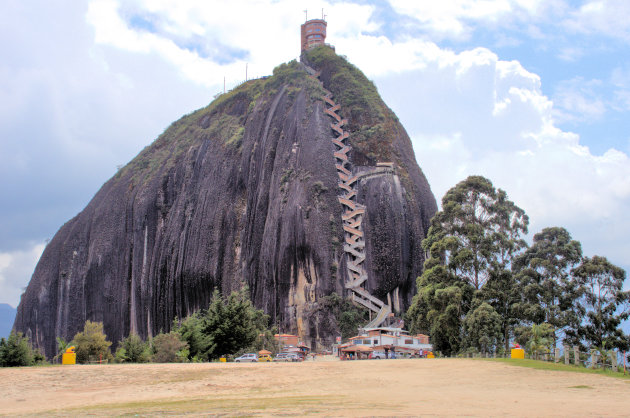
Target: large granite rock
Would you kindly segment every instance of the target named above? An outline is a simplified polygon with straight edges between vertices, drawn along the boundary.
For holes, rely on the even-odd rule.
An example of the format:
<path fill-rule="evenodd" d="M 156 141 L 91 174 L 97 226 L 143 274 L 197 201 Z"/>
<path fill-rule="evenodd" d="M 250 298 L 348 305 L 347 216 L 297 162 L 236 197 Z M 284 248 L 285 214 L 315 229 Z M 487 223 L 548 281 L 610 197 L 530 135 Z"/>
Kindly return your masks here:
<path fill-rule="evenodd" d="M 61 227 L 44 251 L 19 306 L 14 328 L 25 333 L 48 357 L 55 354 L 55 337 L 73 338 L 87 320 L 102 321 L 109 339 L 115 343 L 133 331 L 145 338 L 170 329 L 173 320 L 207 306 L 215 287 L 226 294 L 248 284 L 254 304 L 269 314 L 282 331 L 297 333 L 312 344 L 332 338 L 330 327 L 319 326 L 311 315 L 319 297 L 335 292 L 343 295 L 345 275 L 341 217 L 330 121 L 325 115 L 318 81 L 308 76 L 301 64 L 294 62 L 277 67 L 272 77 L 250 81 L 213 101 L 209 106 L 182 117 L 102 187 L 83 211 Z M 343 117 L 348 117 L 356 171 L 372 170 L 378 161 L 394 162 L 395 174 L 364 176 L 359 183 L 359 200 L 368 206 L 364 227 L 366 236 L 369 273 L 368 290 L 383 299 L 398 286 L 403 310 L 410 303 L 424 259 L 421 244 L 437 205 L 426 180 L 415 160 L 410 140 L 393 113 L 384 104 L 373 86 L 357 69 L 322 46 L 303 58 L 320 71 L 325 86 L 337 96 Z M 355 103 L 367 90 L 370 99 L 364 103 Z M 365 91 L 354 91 L 358 82 Z M 335 74 L 344 75 L 340 83 Z"/>

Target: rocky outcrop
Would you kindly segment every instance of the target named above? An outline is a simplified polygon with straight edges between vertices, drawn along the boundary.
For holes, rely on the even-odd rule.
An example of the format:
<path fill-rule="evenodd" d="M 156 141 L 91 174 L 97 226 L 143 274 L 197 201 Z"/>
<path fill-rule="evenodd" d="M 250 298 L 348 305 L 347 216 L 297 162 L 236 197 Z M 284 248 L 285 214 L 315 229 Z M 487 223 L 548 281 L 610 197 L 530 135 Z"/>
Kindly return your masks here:
<path fill-rule="evenodd" d="M 265 311 L 283 332 L 296 332 L 312 344 L 332 337 L 328 329 L 316 326 L 309 315 L 317 306 L 317 299 L 334 291 L 343 295 L 347 272 L 343 249 L 342 206 L 338 200 L 337 177 L 329 118 L 324 113 L 323 92 L 317 81 L 309 78 L 302 65 L 294 61 L 276 68 L 272 77 L 250 81 L 213 101 L 209 106 L 181 118 L 102 187 L 83 211 L 61 227 L 44 251 L 18 309 L 14 328 L 27 334 L 49 357 L 55 354 L 55 337 L 73 338 L 87 320 L 102 321 L 109 339 L 116 342 L 133 331 L 145 338 L 170 329 L 173 320 L 207 306 L 215 287 L 226 294 L 247 284 L 254 304 Z M 367 289 L 384 300 L 398 287 L 402 309 L 409 305 L 424 258 L 420 245 L 437 204 L 414 158 L 411 143 L 399 122 L 375 94 L 383 119 L 368 120 L 363 114 L 348 114 L 350 132 L 357 133 L 352 155 L 356 171 L 375 168 L 377 161 L 393 161 L 397 175 L 365 176 L 359 179 L 357 200 L 368 207 L 363 222 L 366 244 Z M 325 46 L 309 52 L 310 65 L 321 68 L 324 85 L 343 103 L 352 84 L 344 87 L 329 81 L 336 70 L 361 83 L 365 77 Z M 380 138 L 368 136 L 371 131 Z"/>

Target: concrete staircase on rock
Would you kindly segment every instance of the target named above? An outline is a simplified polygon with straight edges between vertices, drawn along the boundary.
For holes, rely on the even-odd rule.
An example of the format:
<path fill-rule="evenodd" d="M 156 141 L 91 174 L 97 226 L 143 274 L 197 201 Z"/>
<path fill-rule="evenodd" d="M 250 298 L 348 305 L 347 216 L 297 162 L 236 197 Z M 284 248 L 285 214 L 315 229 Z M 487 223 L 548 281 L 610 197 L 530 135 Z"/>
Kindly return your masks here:
<path fill-rule="evenodd" d="M 332 93 L 324 88 L 322 83 L 319 79 L 319 73 L 307 65 L 303 64 L 310 76 L 318 80 L 325 93 L 322 99 L 327 106 L 324 113 L 332 118 L 331 128 L 334 134 L 332 142 L 335 146 L 334 156 L 338 175 L 338 185 L 341 194 L 337 197 L 344 209 L 342 216 L 342 222 L 345 240 L 344 245 L 348 275 L 345 287 L 352 292 L 352 299 L 356 304 L 360 304 L 377 315 L 363 328 L 372 328 L 377 327 L 383 323 L 391 312 L 391 307 L 372 295 L 365 289 L 364 285 L 368 277 L 365 267 L 365 238 L 362 226 L 363 217 L 367 207 L 357 202 L 357 181 L 361 178 L 393 172 L 393 169 L 382 168 L 369 173 L 353 174 L 353 167 L 348 155 L 352 148 L 348 141 L 349 132 L 344 130 L 343 126 L 347 123 L 347 119 L 343 119 L 338 113 L 341 109 L 340 105 L 334 102 Z"/>

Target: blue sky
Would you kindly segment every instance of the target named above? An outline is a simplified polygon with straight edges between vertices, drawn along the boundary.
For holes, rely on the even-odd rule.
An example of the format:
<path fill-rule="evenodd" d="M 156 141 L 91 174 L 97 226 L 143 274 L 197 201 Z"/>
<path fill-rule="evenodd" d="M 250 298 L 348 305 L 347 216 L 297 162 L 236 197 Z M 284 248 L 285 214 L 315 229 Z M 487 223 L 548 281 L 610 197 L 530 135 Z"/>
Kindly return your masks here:
<path fill-rule="evenodd" d="M 251 78 L 270 74 L 274 66 L 299 56 L 299 28 L 307 8 L 311 17 L 327 14 L 329 42 L 374 81 L 388 105 L 397 113 L 412 139 L 416 157 L 439 201 L 447 189 L 472 173 L 487 176 L 530 215 L 532 234 L 548 226 L 565 226 L 582 244 L 586 255 L 602 255 L 630 270 L 630 160 L 630 1 L 502 0 L 453 0 L 440 2 L 411 0 L 322 2 L 286 0 L 221 2 L 198 0 L 171 2 L 103 0 L 45 2 L 8 0 L 0 3 L 0 150 L 0 196 L 0 301 L 16 306 L 46 242 L 61 225 L 79 212 L 103 183 L 181 115 L 206 105 L 223 87 L 224 76 L 229 88 L 245 78 L 245 65 Z"/>

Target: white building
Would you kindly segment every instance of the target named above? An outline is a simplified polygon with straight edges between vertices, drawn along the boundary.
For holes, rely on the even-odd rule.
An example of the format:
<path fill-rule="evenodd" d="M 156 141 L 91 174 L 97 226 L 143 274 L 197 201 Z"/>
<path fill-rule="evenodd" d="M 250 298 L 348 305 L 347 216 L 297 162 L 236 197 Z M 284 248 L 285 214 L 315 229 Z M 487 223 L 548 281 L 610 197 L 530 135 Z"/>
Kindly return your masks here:
<path fill-rule="evenodd" d="M 364 329 L 362 335 L 360 335 L 350 338 L 349 346 L 366 346 L 378 351 L 392 350 L 398 353 L 425 353 L 433 350 L 432 346 L 429 342 L 429 337 L 423 334 L 411 335 L 406 331 L 400 328 L 382 327 L 376 328 L 368 328 Z"/>

